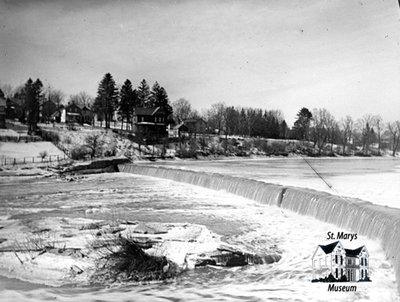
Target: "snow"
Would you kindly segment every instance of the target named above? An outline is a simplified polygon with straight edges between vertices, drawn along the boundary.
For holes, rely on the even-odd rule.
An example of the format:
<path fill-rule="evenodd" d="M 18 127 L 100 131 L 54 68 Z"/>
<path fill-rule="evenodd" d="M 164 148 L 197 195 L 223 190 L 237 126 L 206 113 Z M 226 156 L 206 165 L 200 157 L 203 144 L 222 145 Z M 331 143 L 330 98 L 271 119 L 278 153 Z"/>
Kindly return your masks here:
<path fill-rule="evenodd" d="M 13 158 L 22 159 L 25 157 L 32 160 L 32 157 L 40 157 L 40 153 L 44 151 L 47 152 L 48 156 L 58 156 L 61 158 L 63 158 L 65 154 L 52 143 L 50 142 L 27 142 L 29 143 L 22 142 L 18 143 L 12 142 L 0 142 L 0 157 L 5 158 Z"/>
<path fill-rule="evenodd" d="M 327 232 L 347 231 L 309 217 L 303 217 L 277 207 L 271 207 L 229 194 L 166 180 L 119 173 L 120 174 L 89 175 L 75 182 L 65 182 L 61 179 L 45 179 L 41 182 L 25 183 L 24 189 L 0 181 L 0 198 L 4 201 L 0 206 L 0 225 L 5 226 L 0 231 L 0 238 L 7 236 L 10 240 L 33 230 L 48 228 L 57 233 L 66 233 L 75 235 L 64 239 L 68 247 L 85 247 L 93 231 L 77 231 L 77 226 L 113 217 L 117 219 L 150 223 L 149 227 L 162 226 L 169 231 L 165 234 L 153 234 L 157 237 L 164 236 L 164 244 L 157 249 L 178 263 L 185 253 L 212 250 L 221 242 L 262 254 L 278 254 L 282 256 L 279 262 L 269 265 L 257 265 L 228 269 L 205 268 L 192 270 L 184 273 L 175 280 L 164 284 L 150 284 L 138 286 L 119 285 L 109 288 L 61 288 L 55 289 L 39 287 L 27 290 L 24 284 L 11 286 L 9 282 L 0 282 L 0 296 L 2 300 L 39 301 L 57 297 L 58 301 L 124 300 L 128 298 L 137 301 L 168 301 L 175 299 L 201 301 L 205 299 L 237 301 L 250 300 L 269 300 L 292 301 L 294 297 L 299 301 L 399 301 L 393 268 L 389 263 L 379 243 L 361 236 L 354 240 L 341 240 L 346 247 L 353 248 L 366 245 L 370 254 L 371 283 L 357 283 L 357 293 L 327 293 L 327 284 L 312 284 L 311 258 L 318 244 L 327 244 Z M 68 257 L 56 264 L 52 255 L 48 255 L 28 267 L 35 270 L 32 274 L 42 283 L 51 277 L 55 282 L 60 279 L 72 263 Z M 3 275 L 20 277 L 17 272 L 20 265 L 14 255 L 7 255 L 11 258 L 0 258 L 1 267 L 15 269 L 11 272 L 2 270 Z M 57 267 L 57 273 L 50 269 L 41 276 L 40 267 Z M 102 210 L 85 213 L 91 206 Z M 41 207 L 49 211 L 36 212 Z M 30 205 L 36 209 L 29 214 Z M 8 245 L 7 240 L 0 247 Z M 196 243 L 189 241 L 196 238 Z M 29 268 L 24 275 L 30 273 Z"/>

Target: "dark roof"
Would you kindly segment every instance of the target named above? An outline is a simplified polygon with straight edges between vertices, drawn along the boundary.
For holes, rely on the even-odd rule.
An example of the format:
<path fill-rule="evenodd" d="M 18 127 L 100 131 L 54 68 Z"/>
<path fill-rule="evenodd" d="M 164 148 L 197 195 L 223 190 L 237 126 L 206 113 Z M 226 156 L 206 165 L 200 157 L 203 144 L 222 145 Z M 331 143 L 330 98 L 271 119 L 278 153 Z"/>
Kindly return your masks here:
<path fill-rule="evenodd" d="M 350 250 L 352 249 L 345 249 L 346 255 L 347 256 L 352 257 L 356 257 L 360 254 L 362 249 L 363 249 L 364 246 L 362 246 L 356 249 Z"/>
<path fill-rule="evenodd" d="M 185 125 L 183 124 L 185 123 L 181 123 L 177 125 L 172 128 L 177 129 L 178 129 L 182 131 L 188 131 L 188 127 Z"/>
<path fill-rule="evenodd" d="M 339 242 L 340 241 L 336 241 L 336 242 L 326 245 L 319 245 L 323 251 L 327 254 L 331 253 Z"/>

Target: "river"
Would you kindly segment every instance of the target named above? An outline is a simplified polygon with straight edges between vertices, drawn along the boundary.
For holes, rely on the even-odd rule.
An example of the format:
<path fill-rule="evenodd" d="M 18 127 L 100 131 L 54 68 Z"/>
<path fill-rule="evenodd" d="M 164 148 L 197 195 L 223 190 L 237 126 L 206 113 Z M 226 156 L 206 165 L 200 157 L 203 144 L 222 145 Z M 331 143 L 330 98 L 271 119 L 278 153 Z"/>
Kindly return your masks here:
<path fill-rule="evenodd" d="M 223 236 L 223 241 L 259 252 L 272 252 L 282 255 L 281 261 L 268 265 L 257 265 L 238 268 L 203 268 L 185 272 L 174 280 L 163 283 L 143 285 L 117 285 L 110 287 L 67 287 L 55 288 L 32 284 L 2 277 L 0 281 L 0 301 L 208 301 L 400 301 L 393 267 L 387 260 L 380 242 L 359 235 L 355 241 L 345 240 L 341 241 L 347 249 L 366 245 L 370 254 L 371 283 L 356 283 L 357 291 L 348 293 L 328 292 L 328 283 L 310 283 L 312 277 L 311 258 L 318 245 L 328 243 L 327 232 L 350 231 L 312 218 L 299 215 L 284 209 L 259 203 L 222 191 L 215 191 L 169 180 L 123 173 L 113 173 L 98 175 L 90 175 L 76 182 L 66 182 L 57 178 L 34 180 L 0 181 L 0 223 L 10 219 L 41 219 L 48 216 L 67 217 L 87 217 L 85 210 L 89 207 L 97 206 L 106 209 L 90 217 L 98 219 L 114 217 L 143 221 L 195 223 L 204 225 L 214 232 Z M 381 199 L 393 206 L 399 203 L 398 193 L 399 161 L 362 159 L 320 160 L 308 160 L 337 193 L 361 197 L 367 196 L 369 200 L 377 202 L 380 181 L 392 180 L 392 190 Z M 177 168 L 228 174 L 276 183 L 300 186 L 323 190 L 331 190 L 302 159 L 257 159 L 204 162 L 196 161 L 157 162 L 151 164 Z M 363 178 L 368 179 L 369 188 L 375 195 L 362 193 L 364 184 L 356 181 Z M 376 191 L 370 184 L 376 182 Z"/>

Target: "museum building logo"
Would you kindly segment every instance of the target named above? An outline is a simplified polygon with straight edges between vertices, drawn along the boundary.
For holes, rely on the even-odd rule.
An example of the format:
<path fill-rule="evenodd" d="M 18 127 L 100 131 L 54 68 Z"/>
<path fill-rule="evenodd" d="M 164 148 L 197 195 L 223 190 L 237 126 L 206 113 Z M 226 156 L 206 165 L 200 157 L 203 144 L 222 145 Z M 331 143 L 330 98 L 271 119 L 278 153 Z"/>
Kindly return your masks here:
<path fill-rule="evenodd" d="M 339 240 L 327 245 L 318 245 L 312 257 L 312 282 L 361 282 L 370 281 L 369 262 L 369 254 L 365 245 L 355 249 L 346 249 Z M 330 285 L 327 291 L 348 291 L 347 287 Z M 356 287 L 352 286 L 350 290 L 355 291 Z"/>

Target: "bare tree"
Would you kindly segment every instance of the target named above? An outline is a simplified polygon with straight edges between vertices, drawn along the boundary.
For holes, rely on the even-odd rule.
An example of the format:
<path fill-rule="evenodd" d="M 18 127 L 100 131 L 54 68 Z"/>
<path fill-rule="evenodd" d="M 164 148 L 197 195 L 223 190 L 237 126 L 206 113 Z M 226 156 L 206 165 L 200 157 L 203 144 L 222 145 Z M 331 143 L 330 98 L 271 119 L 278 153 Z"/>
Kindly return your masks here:
<path fill-rule="evenodd" d="M 175 117 L 181 122 L 187 119 L 191 118 L 193 111 L 191 105 L 189 101 L 183 98 L 180 98 L 172 103 L 173 112 Z"/>
<path fill-rule="evenodd" d="M 9 98 L 11 99 L 13 96 L 14 91 L 13 87 L 9 84 L 4 83 L 0 83 L 0 90 L 3 92 L 4 96 L 6 99 Z"/>
<path fill-rule="evenodd" d="M 64 101 L 65 95 L 61 90 L 55 89 L 49 85 L 45 88 L 44 95 L 44 97 L 45 101 L 49 101 L 53 102 L 56 106 L 58 109 Z"/>
<path fill-rule="evenodd" d="M 376 115 L 373 117 L 373 121 L 376 128 L 376 132 L 378 141 L 378 153 L 380 156 L 381 144 L 381 137 L 383 120 L 381 116 L 380 115 Z"/>
<path fill-rule="evenodd" d="M 98 134 L 90 134 L 92 135 L 88 135 L 85 139 L 85 143 L 87 144 L 83 145 L 88 148 L 90 151 L 89 153 L 92 159 L 97 156 L 101 155 L 103 148 L 104 142 L 100 135 Z"/>
<path fill-rule="evenodd" d="M 400 144 L 400 121 L 396 121 L 396 122 L 386 124 L 390 133 L 392 144 L 392 156 L 395 156 L 398 148 L 399 148 Z"/>
<path fill-rule="evenodd" d="M 91 107 L 91 106 L 93 102 L 94 98 L 88 94 L 84 91 L 82 91 L 77 94 L 71 95 L 69 99 L 69 102 L 74 103 L 79 106 L 83 107 L 84 106 Z"/>
<path fill-rule="evenodd" d="M 353 133 L 354 122 L 351 116 L 347 115 L 344 119 L 341 120 L 341 133 L 342 151 L 342 155 L 345 155 L 346 151 L 346 148 L 347 144 L 351 142 Z"/>
<path fill-rule="evenodd" d="M 367 114 L 357 121 L 357 126 L 360 132 L 359 133 L 364 155 L 368 155 L 369 153 L 370 146 L 374 141 L 376 137 L 373 127 L 375 124 L 375 117 L 369 114 Z"/>
<path fill-rule="evenodd" d="M 226 107 L 224 103 L 216 103 L 211 106 L 207 113 L 208 123 L 212 128 L 217 130 L 219 135 L 222 128 L 224 127 L 225 123 L 224 116 L 225 118 L 225 109 Z"/>

